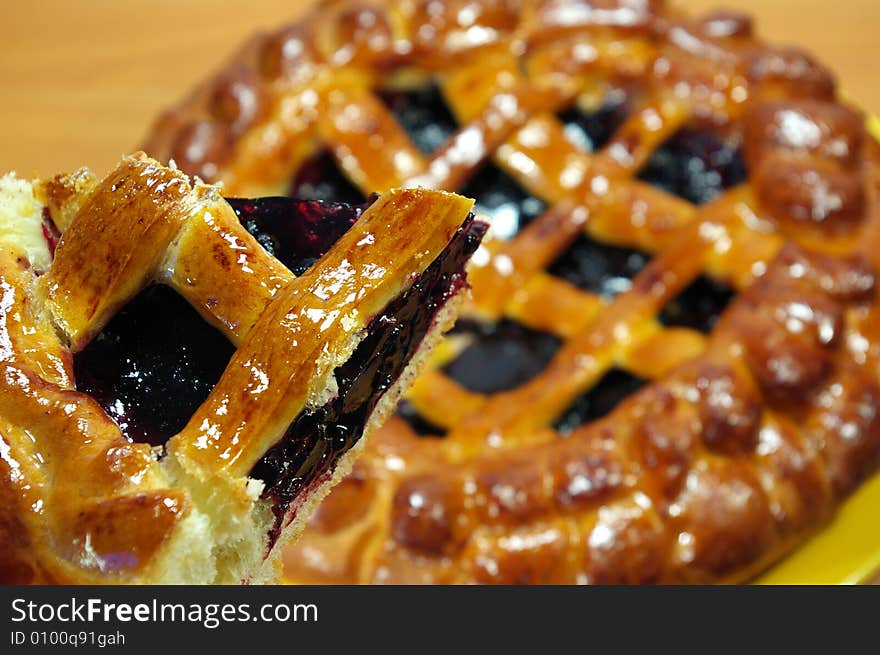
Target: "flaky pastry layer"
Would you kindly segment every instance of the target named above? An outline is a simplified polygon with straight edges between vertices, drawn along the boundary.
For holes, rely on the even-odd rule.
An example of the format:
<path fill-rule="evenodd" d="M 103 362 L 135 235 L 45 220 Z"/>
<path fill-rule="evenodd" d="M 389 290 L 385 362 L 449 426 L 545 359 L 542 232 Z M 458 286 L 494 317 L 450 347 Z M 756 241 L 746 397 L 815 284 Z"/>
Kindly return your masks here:
<path fill-rule="evenodd" d="M 346 234 L 302 276 L 295 277 L 252 238 L 216 189 L 138 153 L 127 157 L 101 181 L 85 171 L 31 184 L 9 176 L 0 181 L 0 284 L 2 290 L 0 412 L 0 496 L 0 579 L 9 582 L 123 583 L 188 583 L 272 581 L 277 575 L 268 535 L 273 522 L 270 499 L 261 497 L 263 483 L 248 473 L 299 414 L 319 407 L 335 394 L 334 369 L 350 358 L 372 318 L 407 289 L 440 256 L 467 217 L 472 202 L 451 194 L 415 190 L 390 192 L 377 199 Z M 75 389 L 71 357 L 93 339 L 116 311 L 149 284 L 169 284 L 238 347 L 214 390 L 186 427 L 159 449 L 128 441 L 96 401 Z M 313 505 L 303 498 L 297 513 L 300 522 Z M 372 431 L 383 412 L 370 414 L 367 432 Z M 433 320 L 430 336 L 450 319 Z M 388 395 L 395 397 L 411 370 Z"/>
<path fill-rule="evenodd" d="M 692 18 L 671 3 L 618 0 L 430 0 L 410 2 L 340 0 L 325 2 L 308 19 L 253 39 L 234 61 L 159 120 L 148 140 L 148 150 L 245 191 L 282 191 L 318 153 L 327 151 L 350 183 L 364 192 L 411 184 L 457 191 L 479 175 L 483 165 L 494 165 L 548 209 L 511 239 L 493 242 L 474 268 L 472 317 L 490 321 L 511 320 L 561 339 L 565 344 L 538 377 L 508 392 L 484 395 L 464 388 L 435 367 L 417 381 L 409 398 L 418 412 L 446 434 L 442 440 L 419 438 L 403 421 L 392 421 L 319 513 L 314 527 L 287 558 L 291 580 L 315 582 L 708 582 L 744 579 L 823 524 L 843 495 L 878 465 L 876 300 L 872 281 L 878 265 L 878 146 L 865 136 L 864 116 L 837 97 L 833 74 L 802 50 L 769 44 L 756 37 L 750 17 L 724 10 Z M 742 147 L 749 179 L 700 208 L 636 178 L 660 148 L 683 129 L 706 130 Z M 654 256 L 629 290 L 612 299 L 576 287 L 547 271 L 580 237 Z M 383 92 L 418 89 L 437 84 L 458 128 L 435 153 L 422 153 L 382 98 Z M 561 438 L 553 421 L 615 367 L 653 382 L 606 420 Z M 704 274 L 742 294 L 710 336 L 656 321 L 663 307 Z M 602 148 L 590 153 L 570 140 L 559 109 L 596 110 L 606 97 L 628 102 L 628 115 Z M 846 279 L 866 281 L 859 293 L 842 292 Z"/>

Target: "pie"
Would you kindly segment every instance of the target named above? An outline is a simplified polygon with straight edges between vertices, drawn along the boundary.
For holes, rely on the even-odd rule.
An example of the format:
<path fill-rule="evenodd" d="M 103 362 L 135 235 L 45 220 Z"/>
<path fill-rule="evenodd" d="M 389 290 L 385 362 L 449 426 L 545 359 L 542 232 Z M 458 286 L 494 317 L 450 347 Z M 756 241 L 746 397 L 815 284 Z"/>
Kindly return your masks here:
<path fill-rule="evenodd" d="M 87 170 L 32 183 L 8 174 L 0 180 L 0 581 L 6 583 L 228 583 L 273 581 L 279 576 L 281 546 L 301 530 L 310 511 L 344 473 L 370 433 L 386 418 L 445 327 L 453 321 L 465 282 L 464 266 L 487 228 L 469 213 L 472 202 L 450 193 L 422 190 L 392 190 L 359 206 L 285 199 L 223 199 L 219 190 L 139 153 L 126 157 L 101 181 Z"/>
<path fill-rule="evenodd" d="M 875 278 L 879 260 L 878 145 L 866 134 L 865 116 L 838 96 L 833 75 L 805 52 L 761 42 L 747 16 L 725 10 L 694 18 L 663 2 L 643 0 L 342 0 L 324 3 L 303 21 L 253 39 L 226 68 L 157 121 L 146 150 L 238 193 L 360 200 L 395 187 L 447 189 L 476 199 L 476 210 L 491 221 L 489 237 L 471 262 L 472 301 L 389 421 L 284 557 L 291 582 L 488 583 L 695 583 L 745 580 L 785 554 L 828 520 L 843 498 L 880 465 L 880 321 Z"/>

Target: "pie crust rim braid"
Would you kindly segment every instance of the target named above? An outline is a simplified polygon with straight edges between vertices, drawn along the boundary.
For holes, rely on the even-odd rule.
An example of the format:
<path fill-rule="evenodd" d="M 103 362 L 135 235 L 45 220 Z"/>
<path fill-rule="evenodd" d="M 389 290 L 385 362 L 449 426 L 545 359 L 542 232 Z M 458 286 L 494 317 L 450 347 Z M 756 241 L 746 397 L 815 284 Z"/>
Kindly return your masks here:
<path fill-rule="evenodd" d="M 756 582 L 760 584 L 860 584 L 875 580 L 880 567 L 880 530 L 872 518 L 880 500 L 880 475 L 875 475 L 857 489 L 841 506 L 829 525 L 790 555 L 757 578 Z M 873 113 L 868 117 L 867 128 L 873 140 L 880 142 L 880 120 Z"/>
<path fill-rule="evenodd" d="M 453 320 L 464 281 L 463 264 L 484 231 L 469 212 L 472 202 L 454 194 L 419 190 L 392 191 L 376 199 L 314 265 L 297 277 L 257 243 L 216 188 L 138 153 L 125 157 L 102 181 L 87 171 L 29 183 L 7 174 L 0 182 L 3 372 L 0 411 L 2 426 L 2 552 L 0 575 L 7 582 L 102 583 L 254 583 L 278 580 L 280 546 L 297 533 L 316 504 L 350 468 L 365 439 L 357 437 L 327 453 L 326 463 L 302 464 L 309 483 L 279 505 L 276 492 L 250 473 L 276 445 L 299 439 L 291 423 L 333 402 L 340 389 L 336 370 L 350 360 L 379 317 L 392 326 L 395 318 L 382 312 L 418 289 L 440 260 L 457 256 L 458 270 L 437 279 L 441 293 L 426 314 L 425 330 L 399 369 L 390 369 L 387 384 L 364 399 L 364 419 L 352 426 L 369 434 L 383 421 L 441 333 Z M 235 352 L 213 389 L 185 426 L 159 447 L 129 440 L 96 399 L 75 387 L 72 362 L 117 312 L 150 283 L 171 287 L 234 344 Z M 380 324 L 378 335 L 392 334 Z M 453 246 L 462 252 L 446 256 Z"/>
<path fill-rule="evenodd" d="M 323 149 L 352 186 L 364 193 L 402 184 L 460 190 L 492 166 L 546 207 L 518 230 L 491 241 L 472 265 L 473 296 L 468 319 L 487 325 L 511 321 L 561 340 L 559 350 L 526 382 L 486 393 L 465 387 L 448 374 L 460 342 L 447 338 L 436 366 L 421 376 L 407 397 L 419 416 L 447 435 L 442 439 L 419 438 L 405 421 L 391 420 L 288 557 L 288 578 L 296 582 L 712 582 L 742 581 L 768 567 L 826 522 L 847 493 L 876 468 L 880 427 L 875 419 L 876 368 L 877 144 L 866 138 L 862 114 L 837 98 L 833 75 L 806 53 L 761 42 L 748 17 L 730 11 L 691 18 L 669 3 L 622 0 L 454 0 L 407 3 L 344 0 L 323 3 L 308 19 L 252 41 L 232 64 L 158 121 L 146 148 L 240 189 L 283 191 Z M 693 158 L 719 189 L 698 201 L 644 178 L 657 153 L 688 138 L 691 129 L 737 146 L 747 178 L 731 174 L 710 153 Z M 650 262 L 613 292 L 588 292 L 555 270 L 562 257 L 582 239 L 643 253 Z M 435 82 L 458 128 L 434 152 L 422 152 L 382 93 L 421 87 Z M 653 383 L 601 418 L 559 439 L 555 421 L 602 378 L 619 369 Z M 663 325 L 657 317 L 704 276 L 739 294 L 708 338 L 694 329 Z M 580 111 L 582 134 L 603 100 L 621 98 L 626 114 L 598 148 L 572 136 L 561 114 Z"/>

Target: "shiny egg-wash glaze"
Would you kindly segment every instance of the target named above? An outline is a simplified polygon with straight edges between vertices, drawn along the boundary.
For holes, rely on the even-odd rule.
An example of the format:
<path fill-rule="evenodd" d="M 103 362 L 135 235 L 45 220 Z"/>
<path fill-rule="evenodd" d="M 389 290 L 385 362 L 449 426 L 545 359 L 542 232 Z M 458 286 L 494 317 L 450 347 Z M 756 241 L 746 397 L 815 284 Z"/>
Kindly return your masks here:
<path fill-rule="evenodd" d="M 265 454 L 250 472 L 250 476 L 266 483 L 263 496 L 272 499 L 272 509 L 277 521 L 270 535 L 270 544 L 274 543 L 284 522 L 290 522 L 290 507 L 304 496 L 303 491 L 322 477 L 332 474 L 340 458 L 358 443 L 370 416 L 383 395 L 396 383 L 436 322 L 438 312 L 466 285 L 465 264 L 478 246 L 488 226 L 470 217 L 456 233 L 439 257 L 378 315 L 366 326 L 366 335 L 349 359 L 334 371 L 338 389 L 337 396 L 313 411 L 300 414 L 277 443 Z"/>
<path fill-rule="evenodd" d="M 546 336 L 527 343 L 554 346 L 544 369 L 490 395 L 459 383 L 456 358 L 483 335 L 458 334 L 410 392 L 405 412 L 442 438 L 422 437 L 404 420 L 389 421 L 350 476 L 322 506 L 311 529 L 287 555 L 290 580 L 313 582 L 709 582 L 742 580 L 772 562 L 826 521 L 842 498 L 877 466 L 880 438 L 877 397 L 880 332 L 874 278 L 878 263 L 877 146 L 864 134 L 864 116 L 837 99 L 833 76 L 804 52 L 763 43 L 747 17 L 730 11 L 692 18 L 668 3 L 636 0 L 427 0 L 410 3 L 342 0 L 325 3 L 303 22 L 254 39 L 229 67 L 160 120 L 147 144 L 153 153 L 228 184 L 237 192 L 326 186 L 337 176 L 353 196 L 403 185 L 468 190 L 493 217 L 498 236 L 473 263 L 471 323 L 501 334 L 507 320 Z M 648 383 L 604 417 L 577 427 L 563 416 L 594 418 L 581 399 L 618 371 Z M 427 135 L 402 114 L 418 115 L 435 84 L 450 111 L 434 112 Z M 616 248 L 599 280 L 583 262 L 609 254 L 595 244 Z M 708 294 L 707 316 L 684 317 L 683 302 L 695 313 L 694 288 Z M 715 315 L 732 292 L 735 297 L 719 319 Z"/>
<path fill-rule="evenodd" d="M 469 218 L 434 262 L 410 286 L 367 325 L 366 335 L 346 362 L 334 371 L 338 393 L 323 406 L 300 412 L 278 441 L 255 465 L 248 476 L 264 483 L 263 497 L 270 499 L 276 522 L 268 536 L 270 549 L 284 526 L 292 520 L 291 505 L 301 506 L 308 490 L 332 474 L 340 458 L 357 444 L 378 402 L 397 381 L 425 339 L 443 306 L 465 286 L 464 266 L 479 244 L 487 226 Z M 95 398 L 130 441 L 162 446 L 180 431 L 219 380 L 235 348 L 169 287 L 153 286 L 140 294 L 81 352 L 73 356 L 77 389 Z M 350 229 L 366 207 L 272 198 L 246 200 L 226 199 L 250 234 L 295 274 L 303 274 Z M 174 348 L 169 347 L 167 332 L 174 334 Z"/>
<path fill-rule="evenodd" d="M 94 340 L 74 356 L 74 370 L 77 388 L 97 399 L 129 440 L 161 446 L 184 426 L 200 403 L 204 401 L 227 365 L 235 348 L 224 334 L 206 322 L 184 298 L 168 286 L 154 285 L 141 292 L 117 313 Z M 352 227 L 367 205 L 354 206 L 312 201 L 294 201 L 284 198 L 264 198 L 254 200 L 226 199 L 240 222 L 265 250 L 295 275 L 302 275 Z M 175 346 L 169 349 L 168 333 L 174 334 Z"/>
<path fill-rule="evenodd" d="M 362 444 L 353 438 L 313 471 L 295 462 L 311 483 L 289 495 L 290 511 L 278 511 L 283 535 L 273 519 L 274 490 L 249 474 L 279 440 L 308 435 L 284 435 L 298 415 L 322 407 L 337 395 L 336 372 L 374 367 L 367 351 L 351 362 L 359 344 L 378 337 L 395 338 L 390 312 L 424 279 L 432 281 L 432 296 L 411 337 L 428 346 L 454 313 L 450 300 L 463 286 L 463 263 L 481 237 L 482 225 L 467 216 L 472 203 L 452 194 L 413 190 L 385 193 L 347 223 L 323 255 L 298 277 L 258 244 L 217 190 L 138 152 L 123 159 L 102 181 L 87 171 L 29 183 L 10 176 L 2 178 L 2 210 L 7 229 L 0 238 L 2 377 L 0 384 L 0 580 L 9 583 L 232 583 L 273 581 L 278 576 L 276 540 L 289 539 L 332 483 L 351 466 L 350 456 Z M 93 372 L 87 347 L 106 328 L 115 334 L 109 353 L 128 358 L 125 333 L 108 324 L 116 313 L 150 284 L 162 284 L 177 293 L 234 347 L 227 363 L 178 425 L 157 424 L 168 431 L 161 440 L 144 418 L 155 405 L 138 402 L 130 387 L 115 397 L 139 412 L 137 430 L 129 435 L 126 410 L 110 417 L 98 402 L 116 406 L 112 385 L 91 396 L 83 391 L 113 367 L 75 387 L 73 358 L 80 352 L 79 373 Z M 389 374 L 388 385 L 378 385 L 357 417 L 350 417 L 351 430 L 368 434 L 381 422 L 415 371 L 402 372 L 404 354 L 411 354 L 410 367 L 424 357 L 424 348 L 410 342 Z M 168 328 L 192 323 L 169 320 L 167 325 L 140 325 L 164 331 L 166 351 L 183 345 Z M 62 234 L 53 254 L 40 231 L 41 216 Z M 148 348 L 145 366 L 168 363 Z M 429 273 L 437 258 L 445 258 L 443 274 Z M 146 435 L 161 448 L 134 439 Z M 413 228 L 422 221 L 430 221 L 433 229 Z M 370 322 L 386 312 L 382 327 Z M 189 355 L 199 358 L 206 352 L 195 348 Z M 284 199 L 289 211 L 299 205 Z"/>

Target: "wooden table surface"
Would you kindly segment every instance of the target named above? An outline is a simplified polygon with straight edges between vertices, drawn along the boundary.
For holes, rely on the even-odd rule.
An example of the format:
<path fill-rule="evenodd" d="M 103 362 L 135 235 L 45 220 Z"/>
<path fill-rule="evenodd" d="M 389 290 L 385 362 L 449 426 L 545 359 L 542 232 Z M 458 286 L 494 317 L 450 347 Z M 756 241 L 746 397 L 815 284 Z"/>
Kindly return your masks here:
<path fill-rule="evenodd" d="M 31 2 L 7 2 L 4 8 L 6 26 L 0 51 L 0 83 L 3 89 L 0 111 L 0 171 L 15 169 L 24 175 L 58 173 L 86 164 L 102 174 L 121 154 L 138 146 L 157 112 L 180 99 L 198 81 L 215 69 L 245 38 L 257 29 L 275 26 L 307 10 L 315 0 L 38 0 Z M 867 109 L 880 112 L 880 87 L 875 80 L 880 51 L 876 30 L 880 25 L 880 3 L 876 0 L 841 0 L 831 3 L 820 0 L 727 0 L 728 4 L 754 14 L 759 32 L 772 41 L 803 44 L 837 71 L 848 94 Z M 695 12 L 717 6 L 726 0 L 689 0 L 685 4 Z"/>
<path fill-rule="evenodd" d="M 138 147 L 156 114 L 182 97 L 194 84 L 214 70 L 254 31 L 279 25 L 309 10 L 314 0 L 36 0 L 32 2 L 8 2 L 4 8 L 6 26 L 0 46 L 0 144 L 0 172 L 14 169 L 23 175 L 45 175 L 72 170 L 85 164 L 102 175 L 123 153 Z M 727 4 L 755 15 L 759 33 L 772 42 L 801 44 L 836 71 L 847 94 L 863 108 L 880 113 L 880 84 L 876 83 L 876 70 L 880 62 L 880 41 L 875 33 L 880 25 L 879 0 L 797 0 L 727 0 Z M 725 0 L 688 0 L 685 4 L 694 12 L 716 7 Z"/>

